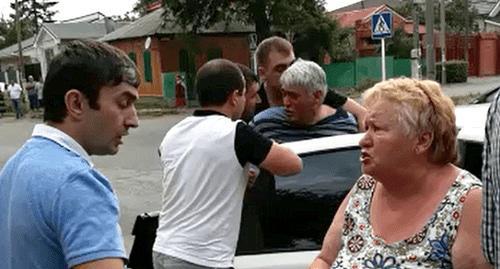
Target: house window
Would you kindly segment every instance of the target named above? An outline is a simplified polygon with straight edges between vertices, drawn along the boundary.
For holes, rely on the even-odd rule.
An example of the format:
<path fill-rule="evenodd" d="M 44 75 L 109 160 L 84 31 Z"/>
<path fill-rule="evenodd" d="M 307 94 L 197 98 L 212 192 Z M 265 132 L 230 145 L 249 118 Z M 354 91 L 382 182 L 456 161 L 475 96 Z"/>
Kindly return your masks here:
<path fill-rule="evenodd" d="M 222 58 L 222 50 L 219 48 L 209 48 L 207 52 L 207 60 L 209 61 L 213 59 Z"/>
<path fill-rule="evenodd" d="M 128 56 L 135 64 L 137 64 L 136 57 L 136 53 L 134 52 L 130 52 L 129 51 Z"/>
<path fill-rule="evenodd" d="M 152 80 L 152 72 L 151 59 L 151 55 L 150 51 L 145 51 L 143 52 L 144 66 L 144 77 L 146 82 L 151 82 Z"/>

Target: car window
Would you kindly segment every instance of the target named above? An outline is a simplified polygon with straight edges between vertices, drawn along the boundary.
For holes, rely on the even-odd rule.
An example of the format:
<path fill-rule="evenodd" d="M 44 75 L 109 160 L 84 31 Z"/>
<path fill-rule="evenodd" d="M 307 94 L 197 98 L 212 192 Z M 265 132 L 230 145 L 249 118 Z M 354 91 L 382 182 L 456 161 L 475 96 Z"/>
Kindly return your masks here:
<path fill-rule="evenodd" d="M 497 90 L 493 91 L 490 93 L 488 95 L 485 100 L 485 103 L 489 103 L 493 102 L 493 101 L 495 97 L 498 92 L 499 87 L 498 89 L 497 87 Z"/>
<path fill-rule="evenodd" d="M 481 179 L 482 160 L 483 144 L 475 141 L 459 140 L 459 159 L 458 166 L 470 172 L 478 178 Z"/>
<path fill-rule="evenodd" d="M 325 234 L 337 209 L 347 193 L 361 174 L 359 158 L 360 152 L 359 147 L 340 149 L 301 155 L 305 169 L 300 174 L 290 177 L 274 177 L 263 170 L 252 189 L 247 190 L 244 203 L 237 254 L 263 253 L 272 252 L 319 249 Z"/>

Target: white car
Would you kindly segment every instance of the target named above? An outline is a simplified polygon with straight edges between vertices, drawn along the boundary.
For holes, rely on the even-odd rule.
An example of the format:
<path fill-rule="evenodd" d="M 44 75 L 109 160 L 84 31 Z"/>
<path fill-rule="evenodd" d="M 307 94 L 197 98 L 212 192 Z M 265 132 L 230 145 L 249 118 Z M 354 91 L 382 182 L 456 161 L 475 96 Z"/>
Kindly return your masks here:
<path fill-rule="evenodd" d="M 248 191 L 244 203 L 239 240 L 234 264 L 236 269 L 305 269 L 311 263 L 318 253 L 324 236 L 340 203 L 361 174 L 361 166 L 359 160 L 360 149 L 359 142 L 364 134 L 350 134 L 288 143 L 284 143 L 303 159 L 304 169 L 300 174 L 290 177 L 259 176 L 253 188 Z M 457 107 L 456 112 L 460 156 L 459 165 L 480 177 L 482 161 L 482 152 L 484 137 L 484 125 L 489 104 Z M 151 248 L 154 241 L 155 223 L 157 226 L 157 218 L 143 215 L 138 217 L 133 232 L 136 236 L 130 257 L 129 268 L 151 268 Z M 149 228 L 149 230 L 140 227 L 141 223 Z"/>
<path fill-rule="evenodd" d="M 235 262 L 235 268 L 285 268 L 289 269 L 300 268 L 306 268 L 317 254 L 321 246 L 323 238 L 339 205 L 361 174 L 359 141 L 364 134 L 351 134 L 286 143 L 282 144 L 290 148 L 302 158 L 304 167 L 300 174 L 289 177 L 275 177 L 262 172 L 253 187 L 247 191 L 244 202 L 240 232 Z M 151 250 L 154 240 L 158 219 L 157 212 L 138 216 L 132 233 L 135 237 L 129 259 L 128 268 L 152 268 L 151 259 Z"/>
<path fill-rule="evenodd" d="M 344 198 L 361 174 L 361 168 L 359 160 L 360 152 L 359 142 L 363 134 L 351 134 L 293 142 L 284 144 L 298 154 L 303 159 L 304 169 L 300 174 L 291 177 L 259 178 L 255 186 L 247 194 L 244 205 L 240 233 L 235 261 L 235 268 L 244 269 L 286 268 L 290 269 L 307 268 L 319 251 L 325 234 L 337 209 Z"/>

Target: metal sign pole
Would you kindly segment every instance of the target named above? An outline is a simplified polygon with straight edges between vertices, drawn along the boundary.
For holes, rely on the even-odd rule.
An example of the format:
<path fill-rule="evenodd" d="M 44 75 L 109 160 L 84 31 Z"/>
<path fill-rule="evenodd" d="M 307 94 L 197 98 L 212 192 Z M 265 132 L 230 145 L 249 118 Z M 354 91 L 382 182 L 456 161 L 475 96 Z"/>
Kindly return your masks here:
<path fill-rule="evenodd" d="M 382 81 L 384 81 L 386 80 L 386 76 L 385 59 L 385 38 L 381 38 L 381 61 Z"/>

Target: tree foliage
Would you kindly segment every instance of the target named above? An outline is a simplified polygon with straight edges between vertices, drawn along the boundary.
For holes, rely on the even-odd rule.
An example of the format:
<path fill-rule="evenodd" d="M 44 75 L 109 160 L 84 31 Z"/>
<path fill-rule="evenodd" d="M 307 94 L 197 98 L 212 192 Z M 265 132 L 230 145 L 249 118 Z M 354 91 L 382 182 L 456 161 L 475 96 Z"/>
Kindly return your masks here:
<path fill-rule="evenodd" d="M 53 8 L 59 1 L 46 1 L 24 0 L 18 0 L 19 9 L 20 15 L 20 19 L 23 23 L 23 30 L 29 35 L 22 38 L 26 38 L 37 33 L 42 23 L 47 22 L 54 22 L 53 17 L 57 12 L 49 9 Z M 14 11 L 12 14 L 10 14 L 11 19 L 15 19 L 15 0 L 10 3 L 10 6 Z"/>
<path fill-rule="evenodd" d="M 399 28 L 394 31 L 393 37 L 387 40 L 387 54 L 395 57 L 396 58 L 404 58 L 408 59 L 411 55 L 411 49 L 413 49 L 412 37 L 407 35 L 402 28 Z"/>
<path fill-rule="evenodd" d="M 163 0 L 166 10 L 164 16 L 166 20 L 172 20 L 184 28 L 189 32 L 197 33 L 199 29 L 208 28 L 219 22 L 231 23 L 232 22 L 241 22 L 255 25 L 259 42 L 269 36 L 275 28 L 285 32 L 295 31 L 296 32 L 302 29 L 309 28 L 311 23 L 318 22 L 314 19 L 324 17 L 324 0 L 233 0 L 229 1 L 225 0 Z"/>
<path fill-rule="evenodd" d="M 133 8 L 132 12 L 137 14 L 140 17 L 145 15 L 148 13 L 147 8 L 148 4 L 152 3 L 153 2 L 157 0 L 137 0 L 134 5 Z"/>
<path fill-rule="evenodd" d="M 335 55 L 334 47 L 341 40 L 347 40 L 350 36 L 333 20 L 326 17 L 324 8 L 325 0 L 207 0 L 163 0 L 165 9 L 164 20 L 178 24 L 187 32 L 195 34 L 218 23 L 226 23 L 239 22 L 255 26 L 258 43 L 276 32 L 280 32 L 294 43 L 297 54 L 317 61 L 325 51 Z M 147 0 L 138 0 L 138 4 Z"/>
<path fill-rule="evenodd" d="M 17 41 L 17 33 L 15 25 L 14 20 L 7 20 L 3 18 L 0 18 L 0 49 L 4 48 L 16 43 Z M 28 38 L 33 35 L 27 30 L 29 26 L 27 21 L 21 21 L 21 35 L 22 39 L 24 39 Z"/>
<path fill-rule="evenodd" d="M 466 8 L 466 0 L 452 0 L 454 1 L 447 0 L 445 6 L 445 13 L 446 31 L 452 33 L 464 33 L 467 25 L 471 31 L 478 31 L 478 26 L 476 22 L 480 17 L 478 14 L 477 9 L 469 4 L 468 9 L 468 21 L 466 21 L 466 16 L 464 16 Z M 394 8 L 397 13 L 408 19 L 413 19 L 412 14 L 413 6 L 412 1 L 406 1 L 406 3 L 398 7 Z M 434 1 L 433 11 L 434 13 L 434 28 L 439 30 L 440 24 L 440 1 Z M 425 24 L 425 6 L 418 5 L 416 8 L 420 24 Z"/>
<path fill-rule="evenodd" d="M 42 23 L 47 22 L 53 22 L 53 17 L 57 11 L 49 10 L 59 2 L 55 1 L 46 1 L 24 0 L 18 0 L 21 29 L 21 39 L 24 40 L 31 37 L 37 33 Z M 12 12 L 7 19 L 3 18 L 0 18 L 0 49 L 7 47 L 17 42 L 17 31 L 15 23 L 15 1 L 11 1 L 10 5 Z"/>

